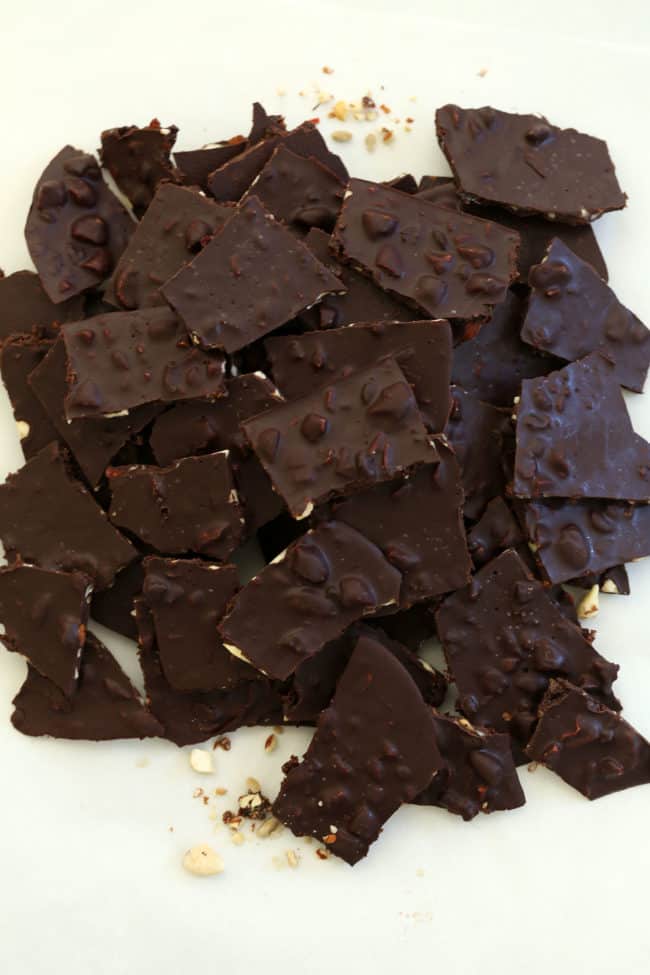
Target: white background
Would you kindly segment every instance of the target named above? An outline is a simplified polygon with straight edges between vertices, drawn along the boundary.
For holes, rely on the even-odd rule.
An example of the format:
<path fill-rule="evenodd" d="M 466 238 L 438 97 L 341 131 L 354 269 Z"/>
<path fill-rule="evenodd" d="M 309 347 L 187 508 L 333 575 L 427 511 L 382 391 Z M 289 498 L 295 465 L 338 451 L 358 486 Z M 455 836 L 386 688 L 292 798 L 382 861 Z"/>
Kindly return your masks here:
<path fill-rule="evenodd" d="M 21 738 L 9 725 L 10 702 L 25 673 L 21 660 L 5 654 L 0 661 L 0 971 L 17 975 L 109 975 L 216 971 L 286 973 L 430 971 L 453 975 L 506 975 L 586 972 L 631 975 L 647 972 L 650 788 L 641 788 L 590 804 L 544 770 L 522 773 L 528 806 L 467 824 L 441 810 L 405 808 L 395 816 L 365 862 L 353 869 L 333 860 L 325 862 L 289 834 L 235 848 L 192 794 L 195 787 L 224 785 L 236 796 L 252 773 L 273 796 L 282 760 L 305 747 L 306 732 L 285 733 L 273 757 L 263 754 L 264 731 L 239 731 L 228 754 L 216 751 L 217 773 L 207 782 L 189 770 L 186 753 L 167 743 L 70 744 Z M 650 18 L 644 0 L 620 2 L 386 2 L 211 2 L 103 3 L 88 1 L 67 3 L 5 3 L 0 24 L 0 78 L 3 136 L 0 158 L 0 264 L 8 272 L 30 265 L 21 233 L 34 182 L 50 157 L 66 142 L 93 151 L 101 128 L 158 118 L 180 125 L 179 149 L 248 130 L 251 100 L 259 97 L 270 110 L 284 110 L 292 125 L 313 114 L 311 100 L 296 93 L 314 82 L 349 100 L 370 89 L 399 116 L 414 116 L 413 131 L 371 155 L 364 150 L 362 125 L 342 153 L 353 173 L 376 178 L 447 171 L 433 137 L 433 109 L 448 101 L 546 113 L 555 124 L 574 125 L 608 140 L 630 208 L 602 219 L 596 227 L 617 293 L 644 320 L 650 321 L 648 229 L 650 225 L 648 89 Z M 630 720 L 650 736 L 650 567 L 631 566 L 632 597 L 603 597 L 596 646 L 622 666 L 617 688 Z M 184 849 L 202 840 L 212 842 L 227 862 L 224 874 L 201 881 L 179 868 Z M 0 475 L 18 467 L 22 461 L 3 393 L 0 405 Z M 646 398 L 630 398 L 633 418 L 640 432 L 650 437 L 650 407 Z M 298 870 L 276 869 L 271 861 L 292 847 L 303 855 Z M 124 641 L 119 658 L 132 668 L 133 654 Z"/>

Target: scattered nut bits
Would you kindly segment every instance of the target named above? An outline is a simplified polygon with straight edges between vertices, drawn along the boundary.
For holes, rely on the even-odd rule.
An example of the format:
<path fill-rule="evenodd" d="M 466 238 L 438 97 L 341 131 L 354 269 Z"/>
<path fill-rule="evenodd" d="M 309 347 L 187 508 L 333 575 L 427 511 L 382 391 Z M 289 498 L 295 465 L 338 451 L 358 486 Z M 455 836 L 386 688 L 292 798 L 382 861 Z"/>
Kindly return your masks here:
<path fill-rule="evenodd" d="M 197 876 L 211 876 L 223 872 L 224 868 L 224 864 L 221 858 L 212 847 L 206 844 L 200 844 L 193 847 L 184 854 L 182 865 L 186 871 Z"/>
<path fill-rule="evenodd" d="M 599 586 L 596 584 L 587 592 L 578 605 L 577 614 L 580 619 L 588 619 L 596 615 L 599 610 Z"/>
<path fill-rule="evenodd" d="M 201 749 L 195 748 L 190 751 L 190 764 L 193 770 L 202 774 L 210 774 L 214 771 L 213 758 L 211 752 Z"/>

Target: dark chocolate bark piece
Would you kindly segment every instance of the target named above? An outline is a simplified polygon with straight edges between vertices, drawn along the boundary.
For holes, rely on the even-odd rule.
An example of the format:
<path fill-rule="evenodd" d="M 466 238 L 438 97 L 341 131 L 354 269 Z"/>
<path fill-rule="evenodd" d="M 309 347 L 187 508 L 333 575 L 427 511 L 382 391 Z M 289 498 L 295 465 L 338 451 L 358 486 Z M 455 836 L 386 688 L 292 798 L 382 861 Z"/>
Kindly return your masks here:
<path fill-rule="evenodd" d="M 207 692 L 181 692 L 173 689 L 166 680 L 160 664 L 153 623 L 148 609 L 142 600 L 135 600 L 135 607 L 138 630 L 139 658 L 143 670 L 148 707 L 165 729 L 160 735 L 180 746 L 202 742 L 213 736 L 233 731 L 243 726 L 260 725 L 275 725 L 282 722 L 282 702 L 278 685 L 267 679 L 249 680 L 241 682 L 232 689 Z"/>
<path fill-rule="evenodd" d="M 103 180 L 96 158 L 67 145 L 49 163 L 37 183 L 25 228 L 27 246 L 39 274 L 43 288 L 52 302 L 58 304 L 101 284 L 112 271 L 124 250 L 135 225 L 129 214 Z"/>
<path fill-rule="evenodd" d="M 557 499 L 543 502 L 530 502 L 523 507 L 523 516 L 527 534 L 548 579 L 554 584 L 571 580 L 580 583 L 580 577 L 601 573 L 617 565 L 650 555 L 650 505 L 639 505 L 590 499 L 571 501 Z"/>
<path fill-rule="evenodd" d="M 29 375 L 39 364 L 51 348 L 52 342 L 28 335 L 13 336 L 0 346 L 0 372 L 11 404 L 23 455 L 28 459 L 49 443 L 57 439 L 57 432 L 41 403 L 34 394 L 28 382 Z"/>
<path fill-rule="evenodd" d="M 183 185 L 189 187 L 197 187 L 207 192 L 209 175 L 230 160 L 239 155 L 247 148 L 248 144 L 246 137 L 242 135 L 236 135 L 230 139 L 211 144 L 195 150 L 174 151 L 174 160 L 178 169 L 178 178 Z"/>
<path fill-rule="evenodd" d="M 650 501 L 650 444 L 634 432 L 615 372 L 615 366 L 598 351 L 543 378 L 524 380 L 517 412 L 516 451 L 513 492 L 521 497 L 601 498 L 634 501 Z"/>
<path fill-rule="evenodd" d="M 64 401 L 68 391 L 66 375 L 67 365 L 64 341 L 61 336 L 29 377 L 29 386 L 46 412 L 49 424 L 53 425 L 54 435 L 66 443 L 91 487 L 96 486 L 110 463 L 127 443 L 154 419 L 159 409 L 154 403 L 136 407 L 125 416 L 109 418 L 103 417 L 82 417 L 68 421 L 65 415 Z"/>
<path fill-rule="evenodd" d="M 341 281 L 345 292 L 325 295 L 316 306 L 299 314 L 299 321 L 309 329 L 327 329 L 358 322 L 409 321 L 413 318 L 413 311 L 392 295 L 378 287 L 368 278 L 338 260 L 330 248 L 330 238 L 324 231 L 312 227 L 305 241 L 318 260 L 330 269 Z"/>
<path fill-rule="evenodd" d="M 464 514 L 471 519 L 479 518 L 490 500 L 504 492 L 506 481 L 503 465 L 504 446 L 510 435 L 511 428 L 509 414 L 477 399 L 458 387 L 452 387 L 452 408 L 446 430 L 446 434 L 457 456 L 462 472 L 462 480 L 465 497 Z"/>
<path fill-rule="evenodd" d="M 412 475 L 400 481 L 379 485 L 350 498 L 334 508 L 333 517 L 356 529 L 380 548 L 387 560 L 402 573 L 400 605 L 405 607 L 466 586 L 470 580 L 471 564 L 466 542 L 462 513 L 463 495 L 459 466 L 452 451 L 441 440 L 437 445 L 440 458 L 439 463 L 418 468 Z"/>
<path fill-rule="evenodd" d="M 440 597 L 433 600 L 416 603 L 407 609 L 401 609 L 395 612 L 390 610 L 383 611 L 375 617 L 367 620 L 366 624 L 373 627 L 377 627 L 391 638 L 397 640 L 413 652 L 418 652 L 424 642 L 436 636 L 434 613 L 441 601 Z"/>
<path fill-rule="evenodd" d="M 482 516 L 469 532 L 467 536 L 468 548 L 475 566 L 479 567 L 488 562 L 501 552 L 509 548 L 514 548 L 524 542 L 524 535 L 510 508 L 502 497 L 495 497 L 488 503 Z"/>
<path fill-rule="evenodd" d="M 137 226 L 106 287 L 105 299 L 116 307 L 126 310 L 165 304 L 159 290 L 166 281 L 195 256 L 206 239 L 214 235 L 232 213 L 232 209 L 217 204 L 197 191 L 170 183 L 164 183 L 159 186 L 144 216 Z"/>
<path fill-rule="evenodd" d="M 231 688 L 240 681 L 257 679 L 260 673 L 229 653 L 218 640 L 217 625 L 239 588 L 237 568 L 232 565 L 218 566 L 198 560 L 163 559 L 151 556 L 144 559 L 144 581 L 141 596 L 149 608 L 155 631 L 160 663 L 164 676 L 171 687 L 181 691 L 205 691 Z"/>
<path fill-rule="evenodd" d="M 44 337 L 53 337 L 57 333 L 59 324 L 69 321 L 74 321 L 84 317 L 83 298 L 79 296 L 54 304 L 47 295 L 37 274 L 27 269 L 0 278 L 0 340 L 23 333 L 42 335 Z"/>
<path fill-rule="evenodd" d="M 383 181 L 384 185 L 408 194 L 416 194 L 418 191 L 418 184 L 414 176 L 409 173 L 404 173 L 391 179 Z"/>
<path fill-rule="evenodd" d="M 541 263 L 532 267 L 529 276 L 531 290 L 528 307 L 521 331 L 521 338 L 535 348 L 552 354 L 564 360 L 575 361 L 596 350 L 600 351 L 615 363 L 613 374 L 621 385 L 637 392 L 642 392 L 650 362 L 650 331 L 633 313 L 623 306 L 614 293 L 589 264 L 579 258 L 558 238 L 554 237 Z"/>
<path fill-rule="evenodd" d="M 137 558 L 118 573 L 110 586 L 102 590 L 93 592 L 90 610 L 91 617 L 100 624 L 134 641 L 138 639 L 134 611 L 134 599 L 141 594 L 144 577 L 144 571 L 141 558 Z"/>
<path fill-rule="evenodd" d="M 14 709 L 11 719 L 15 728 L 25 735 L 36 736 L 48 735 L 55 738 L 98 741 L 126 738 L 162 737 L 162 727 L 154 716 L 146 710 L 130 681 L 110 652 L 90 631 L 86 639 L 76 691 L 72 697 L 66 697 L 57 686 L 30 667 L 24 684 L 13 701 Z"/>
<path fill-rule="evenodd" d="M 0 571 L 0 617 L 4 631 L 1 640 L 8 650 L 22 654 L 41 675 L 54 683 L 65 695 L 70 696 L 75 691 L 80 660 L 85 639 L 89 600 L 92 588 L 87 577 L 80 573 L 68 573 L 47 570 L 31 565 L 18 564 Z"/>
<path fill-rule="evenodd" d="M 243 423 L 242 427 L 275 487 L 295 518 L 305 517 L 318 504 L 337 494 L 345 494 L 391 479 L 418 464 L 436 462 L 437 452 L 426 431 L 411 388 L 393 359 L 384 359 L 374 365 L 291 402 L 279 404 L 262 414 Z"/>
<path fill-rule="evenodd" d="M 71 420 L 79 417 L 117 414 L 146 403 L 217 397 L 224 394 L 224 365 L 222 356 L 206 353 L 192 346 L 183 326 L 170 308 L 146 308 L 140 310 L 101 315 L 83 322 L 67 325 L 62 330 L 68 362 L 69 391 L 65 405 L 67 419 Z"/>
<path fill-rule="evenodd" d="M 183 459 L 165 468 L 148 465 L 135 465 L 109 468 L 107 474 L 112 495 L 109 516 L 113 523 L 129 531 L 145 544 L 164 554 L 175 555 L 194 553 L 221 561 L 226 560 L 238 545 L 242 535 L 243 521 L 228 459 L 227 451 Z"/>
<path fill-rule="evenodd" d="M 580 628 L 566 619 L 548 595 L 542 583 L 534 580 L 514 550 L 508 550 L 480 569 L 467 588 L 448 597 L 436 614 L 438 632 L 452 677 L 459 691 L 459 707 L 470 721 L 501 732 L 509 731 L 517 743 L 525 745 L 534 729 L 537 707 L 552 677 L 562 676 L 593 692 L 610 706 L 620 707 L 611 691 L 619 667 L 604 659 L 584 636 Z"/>
<path fill-rule="evenodd" d="M 55 444 L 50 444 L 28 461 L 18 472 L 11 474 L 0 488 L 0 534 L 8 561 L 12 563 L 18 559 L 50 570 L 81 571 L 93 579 L 98 590 L 109 586 L 117 572 L 135 558 L 136 552 L 131 543 L 110 524 L 105 514 L 86 489 L 70 474 L 67 463 L 68 455 Z"/>
<path fill-rule="evenodd" d="M 435 433 L 442 432 L 449 416 L 450 402 L 449 386 L 452 361 L 451 329 L 446 321 L 424 321 L 420 322 L 368 322 L 297 336 L 272 337 L 264 341 L 273 377 L 280 391 L 289 399 L 305 395 L 319 385 L 324 385 L 366 367 L 370 362 L 392 355 L 411 385 L 420 410 L 429 430 Z"/>
<path fill-rule="evenodd" d="M 340 156 L 330 150 L 325 140 L 314 123 L 306 121 L 286 134 L 282 142 L 283 146 L 298 155 L 315 159 L 330 170 L 344 182 L 348 183 L 349 175 L 347 169 Z"/>
<path fill-rule="evenodd" d="M 520 393 L 522 380 L 545 375 L 563 364 L 554 357 L 540 355 L 521 340 L 520 333 L 526 309 L 524 300 L 510 290 L 501 304 L 496 307 L 490 320 L 483 325 L 475 336 L 454 346 L 451 381 L 476 398 L 494 406 L 511 408 L 515 397 Z"/>
<path fill-rule="evenodd" d="M 281 143 L 252 183 L 242 201 L 254 195 L 275 218 L 282 221 L 299 235 L 304 235 L 314 226 L 329 232 L 333 229 L 341 206 L 346 185 L 331 171 L 314 159 L 298 155 L 288 149 Z"/>
<path fill-rule="evenodd" d="M 416 804 L 440 806 L 470 822 L 480 812 L 487 813 L 518 808 L 525 804 L 525 798 L 513 760 L 510 735 L 473 727 L 465 720 L 435 713 L 434 722 L 438 747 L 446 767 L 415 800 Z"/>
<path fill-rule="evenodd" d="M 356 863 L 367 854 L 369 846 L 377 839 L 385 822 L 403 803 L 412 801 L 441 769 L 443 763 L 437 747 L 432 712 L 422 699 L 418 688 L 399 661 L 375 639 L 361 637 L 340 680 L 332 704 L 320 718 L 315 735 L 301 763 L 289 768 L 273 807 L 274 814 L 297 835 L 309 835 L 326 842 L 330 851 L 350 864 Z"/>
<path fill-rule="evenodd" d="M 516 275 L 516 262 L 519 239 L 517 234 L 489 221 L 451 211 L 419 198 L 363 180 L 352 179 L 333 237 L 341 257 L 371 277 L 380 286 L 432 318 L 471 319 L 489 316 L 493 307 L 504 299 L 509 285 Z"/>
<path fill-rule="evenodd" d="M 233 474 L 245 521 L 246 537 L 250 537 L 254 533 L 280 515 L 286 508 L 283 500 L 274 490 L 270 478 L 255 455 L 251 455 L 243 458 L 233 458 L 232 463 Z"/>
<path fill-rule="evenodd" d="M 265 411 L 283 400 L 275 387 L 261 372 L 241 375 L 226 380 L 226 396 L 214 402 L 200 400 L 177 404 L 158 417 L 153 426 L 150 443 L 159 465 L 167 465 L 181 458 L 218 450 L 229 450 L 241 457 L 250 454 L 251 449 L 240 427 L 242 421 Z"/>
<path fill-rule="evenodd" d="M 342 289 L 342 283 L 313 256 L 312 252 L 285 227 L 268 214 L 255 197 L 251 197 L 234 212 L 217 236 L 211 240 L 196 258 L 174 275 L 160 291 L 182 318 L 193 340 L 206 348 L 222 348 L 231 353 L 283 325 L 328 292 Z"/>
<path fill-rule="evenodd" d="M 650 783 L 650 745 L 646 739 L 618 714 L 565 680 L 553 680 L 541 704 L 537 728 L 526 750 L 532 760 L 540 762 L 589 799 L 594 799 L 635 786 Z"/>
<path fill-rule="evenodd" d="M 286 132 L 286 124 L 283 116 L 279 114 L 270 116 L 260 102 L 254 102 L 252 108 L 252 122 L 250 131 L 248 137 L 248 144 L 253 145 L 265 138 L 269 138 Z"/>
<path fill-rule="evenodd" d="M 308 532 L 268 565 L 240 591 L 219 628 L 223 641 L 230 651 L 245 659 L 271 677 L 282 680 L 288 678 L 301 663 L 338 637 L 353 623 L 385 606 L 398 603 L 401 574 L 390 565 L 376 546 L 353 529 L 340 522 L 327 522 Z"/>
<path fill-rule="evenodd" d="M 469 201 L 499 204 L 521 213 L 537 213 L 548 219 L 574 224 L 586 224 L 608 211 L 622 209 L 627 200 L 618 183 L 606 142 L 572 129 L 559 129 L 540 116 L 511 114 L 491 108 L 463 109 L 455 105 L 446 105 L 436 111 L 436 129 L 439 143 L 450 165 L 463 198 Z"/>
<path fill-rule="evenodd" d="M 140 128 L 136 126 L 123 126 L 102 132 L 100 156 L 102 164 L 111 174 L 117 185 L 130 201 L 136 214 L 141 217 L 153 198 L 159 183 L 177 178 L 169 156 L 175 144 L 178 129 L 174 125 L 164 129 L 156 118 L 147 126 Z"/>

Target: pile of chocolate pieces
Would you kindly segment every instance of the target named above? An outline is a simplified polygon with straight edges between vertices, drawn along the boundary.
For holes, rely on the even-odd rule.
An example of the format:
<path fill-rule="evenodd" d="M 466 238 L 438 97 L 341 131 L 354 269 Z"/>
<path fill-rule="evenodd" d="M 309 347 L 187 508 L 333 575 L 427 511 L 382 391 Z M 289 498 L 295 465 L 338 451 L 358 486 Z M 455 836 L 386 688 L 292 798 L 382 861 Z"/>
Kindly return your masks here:
<path fill-rule="evenodd" d="M 14 702 L 13 725 L 24 734 L 94 739 L 158 736 L 184 746 L 247 725 L 314 724 L 316 732 L 304 758 L 289 761 L 273 814 L 298 835 L 315 836 L 350 864 L 359 861 L 401 803 L 441 806 L 466 819 L 525 803 L 516 766 L 540 761 L 590 799 L 650 781 L 650 745 L 623 717 L 613 686 L 619 668 L 595 650 L 565 584 L 597 594 L 629 592 L 624 563 L 650 554 L 650 445 L 632 429 L 621 388 L 641 392 L 650 360 L 650 332 L 615 296 L 590 221 L 625 204 L 605 142 L 536 117 L 447 105 L 436 113 L 437 136 L 454 178 L 403 176 L 383 184 L 352 178 L 310 121 L 291 130 L 256 103 L 251 133 L 172 157 L 177 129 L 152 124 L 104 131 L 99 159 L 67 145 L 48 164 L 37 184 L 25 230 L 36 272 L 20 271 L 0 279 L 2 374 L 14 411 L 26 463 L 0 487 L 0 533 L 9 566 L 0 572 L 0 610 L 6 647 L 28 658 L 28 675 Z M 111 654 L 87 628 L 89 617 L 136 641 L 147 695 L 141 699 Z M 255 539 L 266 563 L 249 582 L 238 573 L 239 548 Z M 421 645 L 437 634 L 449 669 L 440 674 L 419 655 Z M 440 712 L 450 684 L 455 685 L 455 712 Z"/>

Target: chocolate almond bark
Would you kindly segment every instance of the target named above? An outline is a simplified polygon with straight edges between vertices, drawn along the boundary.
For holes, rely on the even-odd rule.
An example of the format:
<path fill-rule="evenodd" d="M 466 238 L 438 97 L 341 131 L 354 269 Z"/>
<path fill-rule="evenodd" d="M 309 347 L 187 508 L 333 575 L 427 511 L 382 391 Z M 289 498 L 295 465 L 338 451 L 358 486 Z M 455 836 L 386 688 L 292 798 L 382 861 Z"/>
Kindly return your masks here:
<path fill-rule="evenodd" d="M 52 347 L 52 342 L 40 339 L 33 335 L 22 335 L 9 338 L 0 348 L 0 372 L 11 403 L 21 448 L 27 460 L 49 443 L 57 439 L 57 431 L 41 402 L 35 395 L 28 381 L 29 375 L 42 361 Z"/>
<path fill-rule="evenodd" d="M 56 304 L 48 297 L 37 274 L 28 270 L 21 270 L 0 278 L 0 341 L 24 333 L 46 338 L 55 338 L 61 323 L 81 319 L 84 315 L 83 295 Z"/>
<path fill-rule="evenodd" d="M 134 126 L 123 126 L 102 132 L 100 156 L 103 165 L 111 174 L 120 189 L 130 201 L 136 214 L 140 217 L 146 211 L 160 182 L 177 179 L 170 157 L 178 131 L 177 126 L 163 128 L 155 117 L 147 126 L 141 128 Z"/>

